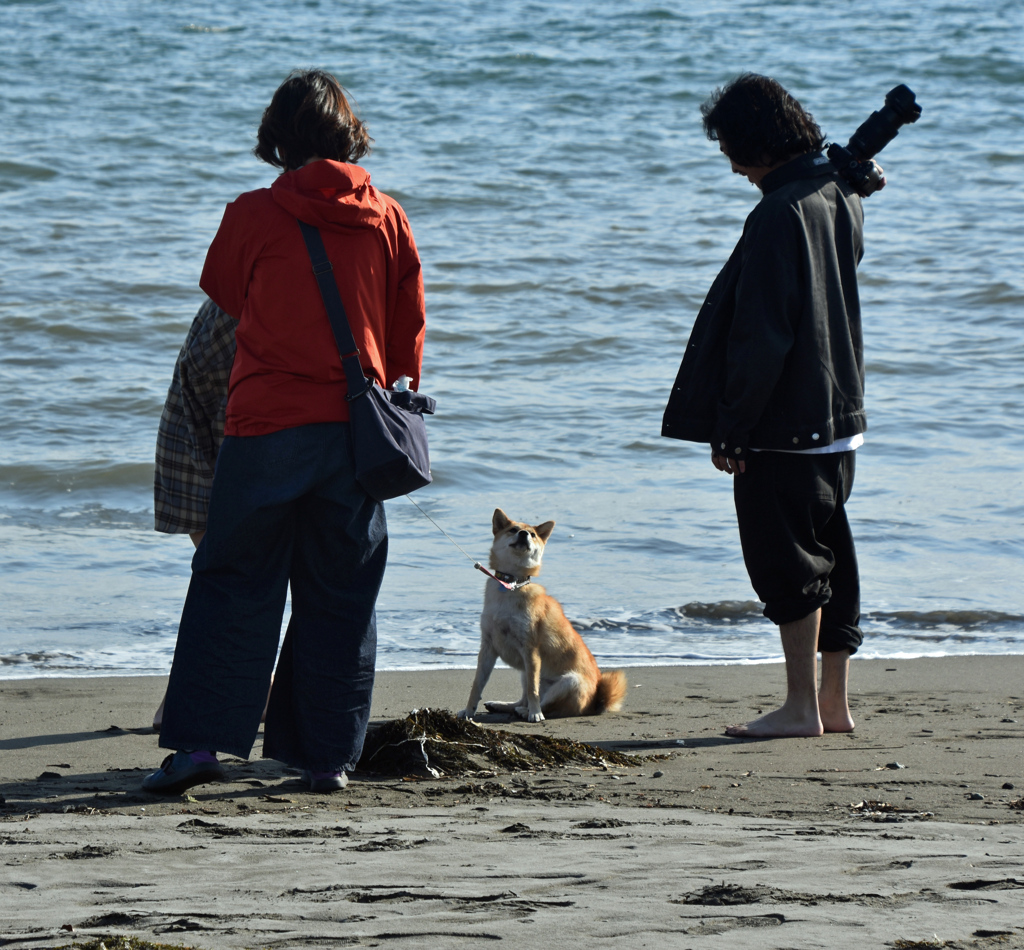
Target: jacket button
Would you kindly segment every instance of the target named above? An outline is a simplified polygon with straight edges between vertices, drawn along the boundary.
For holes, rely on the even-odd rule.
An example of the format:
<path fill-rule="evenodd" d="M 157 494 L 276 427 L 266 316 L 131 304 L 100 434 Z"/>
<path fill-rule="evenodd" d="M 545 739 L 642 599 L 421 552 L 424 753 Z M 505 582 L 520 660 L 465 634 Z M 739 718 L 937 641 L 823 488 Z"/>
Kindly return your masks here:
<path fill-rule="evenodd" d="M 820 439 L 820 437 L 819 433 L 813 433 L 811 437 L 812 439 L 816 441 Z"/>
<path fill-rule="evenodd" d="M 738 455 L 742 454 L 742 447 L 737 447 L 735 450 L 735 454 Z"/>
<path fill-rule="evenodd" d="M 720 446 L 721 449 L 724 450 L 726 449 L 726 443 L 722 442 Z"/>
<path fill-rule="evenodd" d="M 794 444 L 798 444 L 799 442 L 799 438 L 797 437 L 793 437 L 792 442 Z"/>

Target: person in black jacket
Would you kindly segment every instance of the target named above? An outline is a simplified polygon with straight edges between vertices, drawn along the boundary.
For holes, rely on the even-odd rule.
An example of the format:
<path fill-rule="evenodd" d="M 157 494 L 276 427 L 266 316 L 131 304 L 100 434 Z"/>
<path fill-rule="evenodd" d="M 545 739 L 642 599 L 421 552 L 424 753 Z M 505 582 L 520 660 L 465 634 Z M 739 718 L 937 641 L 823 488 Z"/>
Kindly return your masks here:
<path fill-rule="evenodd" d="M 854 729 L 847 696 L 849 660 L 860 644 L 859 577 L 853 540 L 844 507 L 852 488 L 855 452 L 865 432 L 863 351 L 856 269 L 862 255 L 862 210 L 859 198 L 820 151 L 825 141 L 812 116 L 773 79 L 746 73 L 712 95 L 701 107 L 705 131 L 730 161 L 733 171 L 746 177 L 764 194 L 745 222 L 742 237 L 712 287 L 694 325 L 664 417 L 662 435 L 710 444 L 714 467 L 734 477 L 734 497 L 745 564 L 766 616 L 779 626 L 786 661 L 787 697 L 781 709 L 725 731 L 734 736 L 811 736 Z M 817 690 L 817 651 L 822 653 L 821 691 Z"/>

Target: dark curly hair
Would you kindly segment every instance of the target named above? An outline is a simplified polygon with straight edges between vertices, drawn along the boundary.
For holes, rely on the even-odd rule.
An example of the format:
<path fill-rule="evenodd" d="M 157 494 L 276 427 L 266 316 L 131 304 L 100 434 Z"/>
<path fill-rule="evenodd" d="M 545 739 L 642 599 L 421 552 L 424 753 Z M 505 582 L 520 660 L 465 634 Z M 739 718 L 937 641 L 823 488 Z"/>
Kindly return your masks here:
<path fill-rule="evenodd" d="M 287 171 L 300 168 L 313 156 L 344 162 L 354 162 L 368 153 L 372 142 L 365 125 L 354 113 L 345 96 L 343 89 L 334 76 L 324 71 L 315 69 L 293 71 L 275 92 L 262 117 L 253 153 L 262 160 Z"/>
<path fill-rule="evenodd" d="M 722 88 L 717 89 L 701 106 L 704 130 L 711 141 L 719 141 L 725 154 L 738 165 L 753 167 L 771 167 L 795 156 L 822 149 L 825 139 L 813 118 L 775 79 L 746 72 Z"/>

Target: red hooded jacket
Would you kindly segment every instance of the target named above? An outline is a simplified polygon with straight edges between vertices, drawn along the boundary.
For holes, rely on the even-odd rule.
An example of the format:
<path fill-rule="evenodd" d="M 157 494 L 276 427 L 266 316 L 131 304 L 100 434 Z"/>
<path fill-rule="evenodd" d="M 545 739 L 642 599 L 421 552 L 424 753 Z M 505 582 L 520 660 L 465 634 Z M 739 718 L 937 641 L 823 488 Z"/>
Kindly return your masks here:
<path fill-rule="evenodd" d="M 408 221 L 399 204 L 370 185 L 370 175 L 360 166 L 323 160 L 281 175 L 270 188 L 244 193 L 228 205 L 205 262 L 199 286 L 224 310 L 238 321 L 236 355 L 230 379 L 224 434 L 235 436 L 260 435 L 305 424 L 348 420 L 346 382 L 334 338 L 296 218 L 320 228 L 365 372 L 387 388 L 402 375 L 411 377 L 410 389 L 419 387 L 425 322 L 424 295 L 420 261 Z"/>

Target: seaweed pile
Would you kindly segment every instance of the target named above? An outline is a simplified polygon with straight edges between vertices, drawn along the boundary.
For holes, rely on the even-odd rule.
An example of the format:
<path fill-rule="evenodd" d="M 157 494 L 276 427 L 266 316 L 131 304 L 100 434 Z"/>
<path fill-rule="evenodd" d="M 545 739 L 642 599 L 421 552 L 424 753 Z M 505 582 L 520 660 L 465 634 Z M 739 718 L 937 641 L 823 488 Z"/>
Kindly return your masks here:
<path fill-rule="evenodd" d="M 418 709 L 403 718 L 370 727 L 358 767 L 360 771 L 382 775 L 403 777 L 413 775 L 435 778 L 475 774 L 494 770 L 513 771 L 530 771 L 567 766 L 601 768 L 610 765 L 636 765 L 637 758 L 571 740 L 481 727 L 470 721 L 458 718 L 447 710 Z"/>
<path fill-rule="evenodd" d="M 192 946 L 173 945 L 153 942 L 133 936 L 121 935 L 113 935 L 93 938 L 84 943 L 75 942 L 69 945 L 65 945 L 58 950 L 194 950 Z"/>

